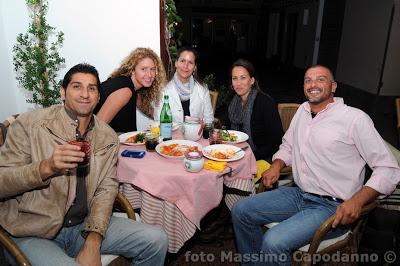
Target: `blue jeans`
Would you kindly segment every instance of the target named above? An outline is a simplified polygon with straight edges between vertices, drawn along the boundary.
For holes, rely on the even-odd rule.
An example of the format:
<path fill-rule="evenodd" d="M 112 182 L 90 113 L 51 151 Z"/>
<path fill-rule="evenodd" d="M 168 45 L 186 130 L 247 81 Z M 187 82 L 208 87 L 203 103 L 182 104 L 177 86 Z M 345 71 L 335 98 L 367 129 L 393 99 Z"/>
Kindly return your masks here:
<path fill-rule="evenodd" d="M 159 227 L 138 222 L 125 218 L 116 217 L 112 216 L 105 236 L 102 242 L 101 249 L 101 254 L 110 254 L 121 255 L 132 260 L 135 266 L 144 265 L 154 266 L 157 265 L 164 265 L 164 261 L 168 246 L 168 240 L 165 232 Z M 13 237 L 13 239 L 24 253 L 30 261 L 32 265 L 48 266 L 78 265 L 74 259 L 78 254 L 85 240 L 81 235 L 81 230 L 84 225 L 83 223 L 75 226 L 62 228 L 55 238 L 50 240 L 36 237 Z"/>
<path fill-rule="evenodd" d="M 339 203 L 314 196 L 304 192 L 299 187 L 285 187 L 283 186 L 271 191 L 264 192 L 238 201 L 232 208 L 232 221 L 238 250 L 241 254 L 242 258 L 242 265 L 290 265 L 291 261 L 291 252 L 309 243 L 317 228 L 329 217 L 334 214 Z M 346 232 L 346 228 L 340 227 L 329 233 L 328 238 L 336 237 Z M 267 230 L 264 235 L 262 231 L 262 225 L 273 222 L 279 222 L 279 224 Z"/>

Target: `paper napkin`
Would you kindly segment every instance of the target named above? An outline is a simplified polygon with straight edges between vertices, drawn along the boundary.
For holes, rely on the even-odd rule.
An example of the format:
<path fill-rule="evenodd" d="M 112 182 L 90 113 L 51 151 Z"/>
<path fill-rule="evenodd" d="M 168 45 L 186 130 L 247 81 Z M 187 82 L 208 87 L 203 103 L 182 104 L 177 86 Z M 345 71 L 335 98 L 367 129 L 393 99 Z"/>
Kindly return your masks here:
<path fill-rule="evenodd" d="M 225 167 L 227 166 L 227 162 L 222 162 L 210 160 L 206 160 L 204 164 L 204 169 L 213 171 L 220 172 L 224 171 Z"/>

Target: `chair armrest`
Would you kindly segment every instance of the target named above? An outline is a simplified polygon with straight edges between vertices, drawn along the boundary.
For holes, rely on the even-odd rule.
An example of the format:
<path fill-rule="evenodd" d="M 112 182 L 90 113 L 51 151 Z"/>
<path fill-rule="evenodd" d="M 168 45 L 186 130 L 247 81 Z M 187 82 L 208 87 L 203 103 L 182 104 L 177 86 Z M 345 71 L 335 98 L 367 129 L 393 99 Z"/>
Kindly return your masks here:
<path fill-rule="evenodd" d="M 280 172 L 280 176 L 291 175 L 292 173 L 292 167 L 290 166 L 286 166 L 282 168 Z"/>
<path fill-rule="evenodd" d="M 18 265 L 22 265 L 29 266 L 31 265 L 28 259 L 15 243 L 4 229 L 0 227 L 0 242 L 3 247 L 8 251 L 18 264 Z"/>
<path fill-rule="evenodd" d="M 120 192 L 118 192 L 118 193 L 115 200 L 114 207 L 115 209 L 122 210 L 126 212 L 129 219 L 136 220 L 134 210 L 131 204 L 125 196 Z"/>
<path fill-rule="evenodd" d="M 332 225 L 335 219 L 335 214 L 334 214 L 328 218 L 318 229 L 315 233 L 311 242 L 310 241 L 310 246 L 308 251 L 307 253 L 311 255 L 315 253 L 316 253 L 321 242 L 324 238 L 327 233 L 332 229 Z M 360 216 L 357 220 L 358 221 L 368 214 L 371 211 L 377 206 L 377 203 L 374 201 L 362 207 L 361 211 Z"/>

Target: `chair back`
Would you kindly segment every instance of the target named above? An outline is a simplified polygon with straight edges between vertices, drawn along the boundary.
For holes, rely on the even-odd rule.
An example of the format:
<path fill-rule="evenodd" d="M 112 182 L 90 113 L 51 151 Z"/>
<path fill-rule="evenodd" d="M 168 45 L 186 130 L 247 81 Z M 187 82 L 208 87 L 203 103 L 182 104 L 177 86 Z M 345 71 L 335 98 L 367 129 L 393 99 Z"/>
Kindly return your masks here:
<path fill-rule="evenodd" d="M 284 132 L 286 132 L 290 125 L 292 119 L 297 110 L 300 105 L 301 104 L 293 103 L 279 103 L 278 106 L 278 110 L 282 124 L 282 125 Z"/>
<path fill-rule="evenodd" d="M 210 93 L 211 103 L 214 113 L 215 113 L 217 101 L 218 99 L 218 94 L 220 94 L 216 91 L 214 91 L 210 90 L 209 93 Z"/>
<path fill-rule="evenodd" d="M 6 137 L 8 128 L 13 121 L 18 117 L 18 114 L 16 114 L 6 119 L 4 122 L 0 123 L 0 147 L 4 144 Z"/>

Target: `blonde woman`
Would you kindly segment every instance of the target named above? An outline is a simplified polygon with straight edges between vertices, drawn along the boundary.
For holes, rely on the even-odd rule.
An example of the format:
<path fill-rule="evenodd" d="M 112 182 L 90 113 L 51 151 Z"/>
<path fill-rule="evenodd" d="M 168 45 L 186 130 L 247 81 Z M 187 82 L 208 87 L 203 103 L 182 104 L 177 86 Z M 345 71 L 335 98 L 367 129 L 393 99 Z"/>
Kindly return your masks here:
<path fill-rule="evenodd" d="M 100 100 L 96 110 L 99 118 L 110 125 L 116 132 L 123 132 L 136 131 L 138 127 L 143 130 L 144 124 L 152 120 L 154 113 L 154 105 L 160 101 L 161 90 L 165 82 L 165 71 L 160 58 L 155 52 L 148 48 L 137 48 L 124 59 L 121 64 L 110 76 L 106 81 L 101 84 L 100 95 Z"/>

